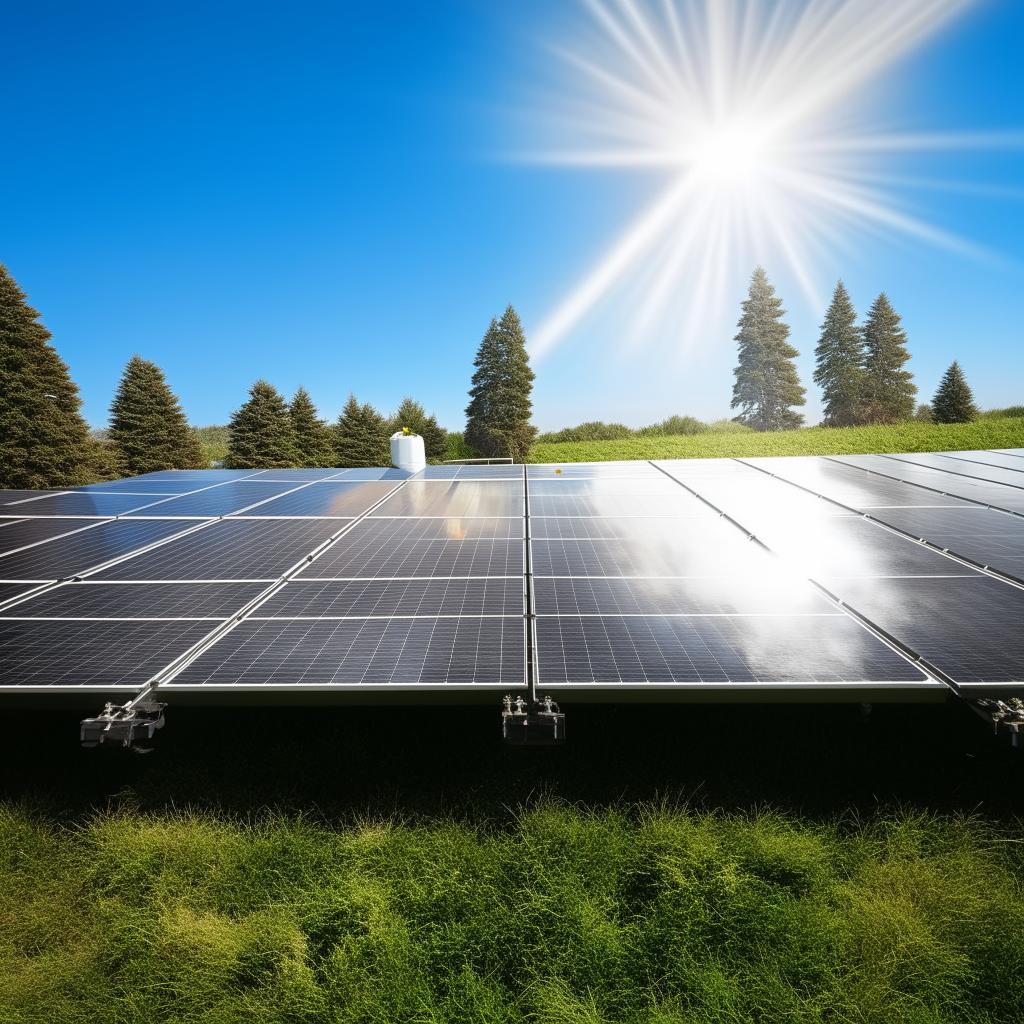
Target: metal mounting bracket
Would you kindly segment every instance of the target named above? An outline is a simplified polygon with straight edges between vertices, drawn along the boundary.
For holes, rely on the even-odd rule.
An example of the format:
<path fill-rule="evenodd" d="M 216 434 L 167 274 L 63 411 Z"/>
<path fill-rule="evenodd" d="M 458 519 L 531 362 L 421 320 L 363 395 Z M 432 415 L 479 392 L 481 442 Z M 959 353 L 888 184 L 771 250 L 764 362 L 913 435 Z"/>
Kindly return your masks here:
<path fill-rule="evenodd" d="M 1011 744 L 1015 749 L 1021 747 L 1021 734 L 1024 729 L 1024 700 L 1017 697 L 1001 698 L 977 698 L 966 701 L 981 718 L 991 723 L 996 734 L 1003 730 L 1009 733 Z"/>
<path fill-rule="evenodd" d="M 558 704 L 549 697 L 545 697 L 539 701 L 529 702 L 520 696 L 514 697 L 507 695 L 503 698 L 502 721 L 502 737 L 506 743 L 517 746 L 534 745 L 562 745 L 565 741 L 565 715 L 560 709 Z"/>
<path fill-rule="evenodd" d="M 154 701 L 140 701 L 134 704 L 118 705 L 108 703 L 97 717 L 84 719 L 80 727 L 80 738 L 83 747 L 94 747 L 105 744 L 118 745 L 145 753 L 148 749 L 138 746 L 138 740 L 151 740 L 155 732 L 165 725 L 164 712 L 166 704 Z"/>

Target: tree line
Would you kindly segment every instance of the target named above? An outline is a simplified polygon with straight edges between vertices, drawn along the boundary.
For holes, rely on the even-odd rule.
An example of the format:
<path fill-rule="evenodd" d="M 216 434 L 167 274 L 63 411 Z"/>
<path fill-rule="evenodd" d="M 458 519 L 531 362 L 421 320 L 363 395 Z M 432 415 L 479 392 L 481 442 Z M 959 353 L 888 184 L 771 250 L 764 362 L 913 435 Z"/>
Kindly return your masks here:
<path fill-rule="evenodd" d="M 111 405 L 109 425 L 104 437 L 91 432 L 80 412 L 81 395 L 51 341 L 52 337 L 9 272 L 0 263 L 0 488 L 71 487 L 95 480 L 172 469 L 202 468 L 209 464 L 197 436 L 159 366 L 137 354 L 127 362 Z M 257 380 L 230 422 L 226 465 L 235 468 L 378 466 L 390 463 L 390 435 L 404 427 L 423 437 L 426 457 L 434 462 L 445 457 L 449 434 L 423 406 L 408 396 L 390 417 L 350 395 L 334 424 L 322 420 L 307 390 L 301 386 L 288 402 L 269 381 Z M 530 423 L 533 373 L 529 366 L 522 326 L 512 306 L 490 323 L 476 355 L 467 411 L 466 439 L 480 455 L 525 458 L 536 432 Z"/>
<path fill-rule="evenodd" d="M 45 327 L 6 268 L 0 265 L 0 487 L 70 487 L 93 479 L 206 466 L 204 453 L 160 367 L 135 355 L 126 366 L 113 401 L 106 441 L 92 434 L 81 415 L 79 394 Z M 428 459 L 444 458 L 449 435 L 421 404 L 408 397 L 391 417 L 350 396 L 335 422 L 328 424 L 318 413 L 307 391 L 300 387 L 288 402 L 268 381 L 254 382 L 247 399 L 231 417 L 226 465 L 239 468 L 374 466 L 390 462 L 389 435 L 404 426 L 423 436 Z M 897 422 L 912 417 L 917 389 L 905 365 L 910 357 L 901 320 L 884 293 L 876 299 L 862 325 L 841 281 L 826 312 L 817 345 L 814 379 L 823 391 L 826 426 Z M 762 267 L 753 274 L 735 338 L 739 346 L 731 406 L 739 411 L 733 422 L 747 429 L 772 430 L 800 427 L 805 400 L 782 304 Z M 537 433 L 531 422 L 533 380 L 521 321 L 511 305 L 500 317 L 492 319 L 477 350 L 469 393 L 464 441 L 476 455 L 525 460 Z M 964 422 L 977 416 L 971 391 L 957 362 L 948 368 L 931 405 L 922 408 L 936 422 Z M 648 431 L 722 429 L 675 416 Z M 590 424 L 607 430 L 620 425 Z"/>
<path fill-rule="evenodd" d="M 822 389 L 825 427 L 896 423 L 914 416 L 917 390 L 912 373 L 904 367 L 911 357 L 901 319 L 883 291 L 873 303 L 862 325 L 858 323 L 856 311 L 842 280 L 836 286 L 822 324 L 815 352 L 814 382 Z M 761 431 L 799 428 L 804 418 L 797 410 L 806 400 L 794 360 L 800 353 L 788 342 L 790 331 L 781 302 L 762 267 L 754 269 L 735 338 L 739 348 L 731 405 L 739 410 L 736 421 Z M 971 422 L 979 414 L 959 363 L 954 361 L 945 373 L 930 407 L 924 406 L 928 418 L 941 423 Z"/>

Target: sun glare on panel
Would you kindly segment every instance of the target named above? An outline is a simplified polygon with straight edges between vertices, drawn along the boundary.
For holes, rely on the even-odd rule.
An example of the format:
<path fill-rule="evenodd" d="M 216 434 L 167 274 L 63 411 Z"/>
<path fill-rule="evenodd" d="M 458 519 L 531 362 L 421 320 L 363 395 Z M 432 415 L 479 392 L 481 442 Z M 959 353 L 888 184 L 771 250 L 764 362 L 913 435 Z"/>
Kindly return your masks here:
<path fill-rule="evenodd" d="M 582 21 L 551 45 L 560 64 L 556 84 L 532 123 L 544 139 L 525 158 L 563 166 L 649 173 L 653 180 L 651 202 L 589 266 L 532 332 L 531 355 L 538 359 L 560 344 L 608 299 L 630 295 L 629 322 L 634 333 L 685 345 L 729 338 L 738 293 L 757 262 L 792 277 L 817 313 L 831 281 L 818 281 L 822 258 L 881 231 L 975 255 L 978 249 L 900 208 L 894 187 L 886 187 L 886 162 L 893 154 L 1020 144 L 1020 135 L 926 132 L 897 134 L 870 130 L 893 110 L 873 111 L 865 98 L 867 89 L 972 4 L 971 0 L 799 0 L 581 0 Z"/>

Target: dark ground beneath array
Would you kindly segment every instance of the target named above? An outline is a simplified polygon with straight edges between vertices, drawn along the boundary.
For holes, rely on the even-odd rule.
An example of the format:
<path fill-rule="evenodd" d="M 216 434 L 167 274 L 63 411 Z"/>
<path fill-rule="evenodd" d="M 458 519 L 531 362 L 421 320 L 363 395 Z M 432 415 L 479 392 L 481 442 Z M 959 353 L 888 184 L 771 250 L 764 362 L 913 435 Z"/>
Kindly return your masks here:
<path fill-rule="evenodd" d="M 868 718 L 852 706 L 575 706 L 568 709 L 569 742 L 562 748 L 507 748 L 500 741 L 497 709 L 221 709 L 169 708 L 167 725 L 148 754 L 77 747 L 78 714 L 74 711 L 7 710 L 0 759 L 0 799 L 25 800 L 59 818 L 78 818 L 119 804 L 150 812 L 196 807 L 232 816 L 274 810 L 336 821 L 359 816 L 395 816 L 413 821 L 450 818 L 499 823 L 540 798 L 553 798 L 591 808 L 656 801 L 727 810 L 774 807 L 816 818 L 873 814 L 894 806 L 973 814 L 1008 822 L 1024 812 L 1024 759 L 964 706 L 953 702 L 941 705 L 876 705 Z"/>

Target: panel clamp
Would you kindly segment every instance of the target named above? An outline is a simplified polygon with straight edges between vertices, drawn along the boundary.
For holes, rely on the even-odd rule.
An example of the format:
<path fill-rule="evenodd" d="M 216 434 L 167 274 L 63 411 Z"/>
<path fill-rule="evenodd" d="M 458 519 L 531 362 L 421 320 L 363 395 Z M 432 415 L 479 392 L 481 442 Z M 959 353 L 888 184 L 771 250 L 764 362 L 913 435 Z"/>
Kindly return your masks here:
<path fill-rule="evenodd" d="M 143 753 L 152 749 L 137 745 L 137 740 L 151 740 L 156 731 L 165 725 L 164 710 L 167 704 L 154 701 L 140 701 L 123 705 L 107 704 L 97 717 L 84 719 L 80 727 L 81 746 L 89 748 L 107 744 L 116 745 Z"/>
<path fill-rule="evenodd" d="M 562 745 L 565 741 L 565 715 L 551 697 L 545 697 L 538 701 L 527 701 L 523 697 L 506 695 L 503 699 L 502 719 L 502 737 L 507 744 L 520 746 L 533 745 Z"/>
<path fill-rule="evenodd" d="M 1012 747 L 1017 748 L 1021 747 L 1021 734 L 1024 729 L 1024 699 L 1016 697 L 1008 697 L 1004 699 L 996 698 L 984 698 L 968 699 L 967 703 L 976 714 L 993 725 L 994 734 L 1004 730 L 1009 734 Z"/>

